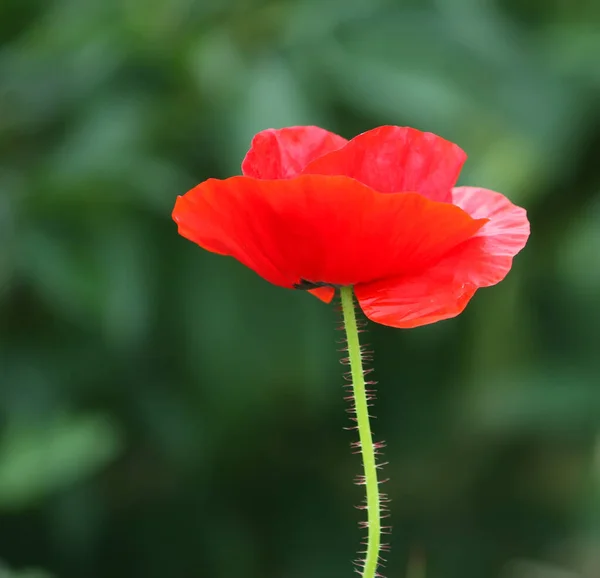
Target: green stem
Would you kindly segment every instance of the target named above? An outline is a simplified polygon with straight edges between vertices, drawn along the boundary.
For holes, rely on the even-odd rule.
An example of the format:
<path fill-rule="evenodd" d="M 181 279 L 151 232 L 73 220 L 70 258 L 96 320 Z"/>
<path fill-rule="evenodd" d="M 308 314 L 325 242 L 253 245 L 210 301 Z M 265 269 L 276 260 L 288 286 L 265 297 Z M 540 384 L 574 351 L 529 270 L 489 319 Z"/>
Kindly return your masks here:
<path fill-rule="evenodd" d="M 366 489 L 366 498 L 368 533 L 366 555 L 362 574 L 362 578 L 374 578 L 377 574 L 381 534 L 381 522 L 380 499 L 377 476 L 377 468 L 375 456 L 375 447 L 373 443 L 369 420 L 368 402 L 359 337 L 354 305 L 352 287 L 342 287 L 341 292 L 341 301 L 344 324 L 346 333 L 351 372 L 355 411 L 364 470 L 364 481 Z"/>

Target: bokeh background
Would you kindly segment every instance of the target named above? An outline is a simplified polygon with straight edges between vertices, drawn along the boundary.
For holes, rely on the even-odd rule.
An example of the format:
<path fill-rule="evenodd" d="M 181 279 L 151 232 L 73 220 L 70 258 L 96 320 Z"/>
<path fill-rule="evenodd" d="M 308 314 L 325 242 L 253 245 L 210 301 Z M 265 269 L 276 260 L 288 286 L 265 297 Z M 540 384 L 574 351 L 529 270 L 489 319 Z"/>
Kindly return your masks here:
<path fill-rule="evenodd" d="M 351 483 L 361 464 L 351 451 L 336 341 L 337 312 L 305 294 L 272 287 L 232 260 L 208 254 L 178 236 L 170 215 L 175 198 L 205 178 L 235 175 L 253 134 L 268 127 L 315 123 L 348 137 L 382 124 L 412 125 L 458 142 L 470 155 L 460 181 L 499 190 L 528 209 L 534 234 L 505 283 L 480 291 L 462 317 L 408 332 L 372 326 L 367 336 L 376 353 L 376 376 L 380 383 L 375 434 L 385 441 L 394 530 L 386 577 L 406 577 L 410 558 L 426 557 L 428 578 L 599 578 L 600 574 L 600 7 L 594 0 L 107 0 L 0 0 L 0 553 L 2 578 L 335 578 L 353 575 L 351 563 L 359 546 L 362 490 Z"/>

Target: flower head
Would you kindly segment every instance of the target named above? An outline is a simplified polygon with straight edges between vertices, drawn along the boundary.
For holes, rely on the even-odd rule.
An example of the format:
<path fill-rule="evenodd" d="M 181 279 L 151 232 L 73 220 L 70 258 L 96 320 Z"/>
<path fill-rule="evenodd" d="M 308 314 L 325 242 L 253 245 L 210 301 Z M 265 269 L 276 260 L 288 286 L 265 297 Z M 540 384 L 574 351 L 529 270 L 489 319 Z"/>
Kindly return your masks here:
<path fill-rule="evenodd" d="M 526 212 L 499 193 L 477 187 L 454 187 L 467 155 L 456 145 L 432 134 L 405 127 L 385 126 L 363 133 L 349 141 L 316 126 L 264 130 L 256 135 L 242 165 L 243 175 L 221 180 L 209 179 L 177 199 L 173 215 L 181 235 L 212 252 L 233 257 L 273 284 L 290 289 L 306 289 L 327 303 L 332 300 L 336 287 L 352 285 L 361 308 L 370 320 L 394 327 L 415 327 L 459 315 L 478 288 L 494 285 L 503 279 L 511 268 L 513 257 L 525 246 L 530 232 Z"/>

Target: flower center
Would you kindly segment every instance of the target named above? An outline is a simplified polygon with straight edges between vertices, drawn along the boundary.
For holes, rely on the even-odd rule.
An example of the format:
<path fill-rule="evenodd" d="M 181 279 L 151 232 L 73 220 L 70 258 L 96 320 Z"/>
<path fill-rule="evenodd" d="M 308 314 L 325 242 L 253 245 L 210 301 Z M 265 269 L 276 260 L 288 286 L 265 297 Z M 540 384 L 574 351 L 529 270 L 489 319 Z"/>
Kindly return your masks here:
<path fill-rule="evenodd" d="M 343 286 L 320 281 L 314 282 L 303 279 L 299 279 L 301 280 L 293 286 L 295 289 L 302 290 L 310 290 L 323 287 L 340 288 Z"/>

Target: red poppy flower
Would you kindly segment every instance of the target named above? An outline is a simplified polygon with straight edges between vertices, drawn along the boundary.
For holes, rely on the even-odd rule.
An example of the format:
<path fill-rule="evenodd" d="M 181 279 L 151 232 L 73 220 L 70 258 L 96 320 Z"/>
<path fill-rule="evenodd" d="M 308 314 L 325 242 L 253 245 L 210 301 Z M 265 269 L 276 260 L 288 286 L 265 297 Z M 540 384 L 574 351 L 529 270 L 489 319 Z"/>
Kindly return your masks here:
<path fill-rule="evenodd" d="M 256 135 L 242 165 L 243 175 L 221 180 L 209 179 L 177 199 L 173 214 L 180 234 L 209 251 L 234 257 L 271 283 L 285 288 L 306 289 L 328 303 L 338 286 L 353 285 L 358 302 L 369 319 L 393 327 L 414 327 L 459 315 L 478 288 L 494 285 L 503 279 L 511 268 L 513 257 L 524 247 L 530 232 L 525 210 L 512 204 L 505 196 L 486 189 L 454 186 L 467 155 L 458 146 L 435 135 L 404 127 L 385 126 L 364 133 L 349 141 L 315 126 L 268 129 Z"/>

